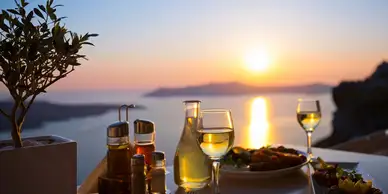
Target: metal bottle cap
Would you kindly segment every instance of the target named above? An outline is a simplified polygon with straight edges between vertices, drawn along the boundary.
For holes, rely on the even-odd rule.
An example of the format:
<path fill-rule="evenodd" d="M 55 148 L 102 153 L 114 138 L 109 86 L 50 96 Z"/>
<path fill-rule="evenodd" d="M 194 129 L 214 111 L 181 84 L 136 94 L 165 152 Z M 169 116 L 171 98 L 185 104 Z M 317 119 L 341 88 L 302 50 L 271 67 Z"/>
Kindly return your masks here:
<path fill-rule="evenodd" d="M 155 125 L 152 121 L 146 120 L 144 120 L 138 119 L 134 121 L 134 124 L 135 134 L 145 134 L 154 133 L 155 131 Z"/>
<path fill-rule="evenodd" d="M 122 137 L 129 136 L 129 123 L 127 122 L 117 122 L 108 126 L 107 131 L 107 136 L 110 137 Z"/>
<path fill-rule="evenodd" d="M 129 136 L 129 130 L 128 113 L 128 109 L 131 108 L 135 107 L 136 106 L 132 104 L 130 105 L 123 105 L 119 107 L 118 111 L 119 121 L 108 126 L 107 131 L 107 136 L 110 137 L 122 137 Z M 121 120 L 121 110 L 122 108 L 126 108 L 126 120 L 124 121 Z"/>
<path fill-rule="evenodd" d="M 201 103 L 201 101 L 199 100 L 187 100 L 183 101 L 183 103 Z"/>
<path fill-rule="evenodd" d="M 142 154 L 136 154 L 132 156 L 131 161 L 131 165 L 134 166 L 145 165 L 145 156 Z"/>
<path fill-rule="evenodd" d="M 161 151 L 155 151 L 153 152 L 152 153 L 152 162 L 154 162 L 152 163 L 161 161 L 165 160 L 165 153 Z"/>

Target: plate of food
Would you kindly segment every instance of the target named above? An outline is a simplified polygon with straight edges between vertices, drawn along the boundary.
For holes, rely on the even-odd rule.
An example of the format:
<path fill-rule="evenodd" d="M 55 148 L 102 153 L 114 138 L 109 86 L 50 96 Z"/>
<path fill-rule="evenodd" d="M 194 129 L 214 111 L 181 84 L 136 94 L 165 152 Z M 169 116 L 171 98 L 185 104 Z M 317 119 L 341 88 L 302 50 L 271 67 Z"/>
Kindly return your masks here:
<path fill-rule="evenodd" d="M 308 163 L 307 158 L 307 154 L 304 152 L 290 148 L 287 148 L 283 146 L 268 146 L 257 149 L 247 149 L 240 147 L 234 147 L 222 158 L 220 172 L 224 175 L 229 176 L 227 175 L 237 176 L 241 175 L 246 176 L 262 177 L 260 176 L 268 177 L 277 176 L 286 174 L 297 171 L 302 167 Z"/>
<path fill-rule="evenodd" d="M 370 176 L 366 174 L 361 172 L 358 168 L 358 163 L 326 163 L 323 159 L 318 157 L 316 163 L 313 164 L 314 171 L 312 175 L 315 193 L 318 194 L 381 194 L 384 192 L 378 189 Z"/>

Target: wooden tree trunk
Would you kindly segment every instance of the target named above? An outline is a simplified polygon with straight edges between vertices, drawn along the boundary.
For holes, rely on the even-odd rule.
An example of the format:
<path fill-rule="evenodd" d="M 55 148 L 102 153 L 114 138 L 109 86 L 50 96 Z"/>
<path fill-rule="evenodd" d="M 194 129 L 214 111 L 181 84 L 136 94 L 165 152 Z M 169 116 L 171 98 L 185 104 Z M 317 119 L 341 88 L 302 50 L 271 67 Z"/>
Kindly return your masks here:
<path fill-rule="evenodd" d="M 23 147 L 20 131 L 20 126 L 18 126 L 14 121 L 12 124 L 12 131 L 11 135 L 14 143 L 14 146 L 15 148 L 19 148 Z"/>

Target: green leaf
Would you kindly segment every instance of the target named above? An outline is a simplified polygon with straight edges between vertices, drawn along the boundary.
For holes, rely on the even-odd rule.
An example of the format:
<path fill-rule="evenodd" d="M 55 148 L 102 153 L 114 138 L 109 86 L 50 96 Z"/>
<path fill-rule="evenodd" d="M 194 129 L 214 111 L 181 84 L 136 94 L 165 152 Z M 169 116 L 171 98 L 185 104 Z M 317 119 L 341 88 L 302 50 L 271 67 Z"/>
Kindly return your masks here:
<path fill-rule="evenodd" d="M 24 26 L 24 24 L 17 19 L 16 18 L 12 20 L 12 23 L 16 26 L 20 28 L 23 28 Z M 30 23 L 29 20 L 28 23 Z M 23 18 L 22 20 L 24 20 Z M 25 23 L 27 23 L 26 21 Z"/>
<path fill-rule="evenodd" d="M 59 4 L 54 6 L 53 7 L 53 8 L 60 7 L 64 6 L 65 5 Z"/>
<path fill-rule="evenodd" d="M 97 37 L 99 35 L 97 34 L 89 34 L 88 37 Z"/>
<path fill-rule="evenodd" d="M 58 22 L 62 20 L 62 19 L 66 19 L 68 17 L 61 17 L 56 20 Z"/>
<path fill-rule="evenodd" d="M 71 65 L 76 66 L 80 66 L 81 64 L 77 62 L 73 62 L 75 63 L 71 63 Z"/>
<path fill-rule="evenodd" d="M 34 8 L 34 13 L 43 19 L 45 19 L 43 15 L 39 10 L 40 9 Z M 46 23 L 46 25 L 47 25 L 47 24 Z"/>
<path fill-rule="evenodd" d="M 17 10 L 13 9 L 7 9 L 7 11 L 13 14 L 20 15 L 20 14 Z"/>
<path fill-rule="evenodd" d="M 56 25 L 52 28 L 52 35 L 54 36 L 58 35 L 58 34 L 60 30 L 60 26 L 58 24 Z"/>
<path fill-rule="evenodd" d="M 31 45 L 29 45 L 30 47 L 28 51 L 28 60 L 32 61 L 36 60 L 38 56 L 37 57 L 37 53 L 38 43 L 34 41 L 35 42 L 31 43 Z"/>
<path fill-rule="evenodd" d="M 44 6 L 42 5 L 38 5 L 38 6 L 42 11 L 46 13 L 46 10 Z"/>
<path fill-rule="evenodd" d="M 2 14 L 5 19 L 8 19 L 9 17 L 8 11 L 7 13 L 5 10 L 2 10 Z"/>
<path fill-rule="evenodd" d="M 82 42 L 81 44 L 83 45 L 84 44 L 88 45 L 95 46 L 95 45 L 89 42 Z"/>
<path fill-rule="evenodd" d="M 14 34 L 7 33 L 6 36 L 7 38 L 12 39 L 15 37 Z"/>
<path fill-rule="evenodd" d="M 32 17 L 33 17 L 33 13 L 35 12 L 31 11 L 30 11 L 26 18 L 27 21 L 31 21 Z M 35 9 L 36 9 L 36 8 L 35 7 Z"/>
<path fill-rule="evenodd" d="M 20 15 L 24 16 L 26 14 L 25 9 L 21 7 L 22 8 L 19 8 Z"/>
<path fill-rule="evenodd" d="M 72 41 L 72 45 L 78 45 L 79 43 L 79 39 L 77 35 L 78 34 L 74 34 L 73 40 Z"/>
<path fill-rule="evenodd" d="M 86 33 L 83 37 L 81 34 L 80 38 L 80 42 L 82 42 L 88 40 L 88 33 Z"/>
<path fill-rule="evenodd" d="M 43 23 L 41 26 L 41 27 L 40 31 L 43 32 L 47 30 L 48 30 L 48 28 L 47 23 Z M 42 36 L 43 36 L 43 35 L 42 34 Z"/>
<path fill-rule="evenodd" d="M 9 33 L 9 27 L 4 23 L 3 23 L 0 25 L 0 29 L 8 33 Z"/>
<path fill-rule="evenodd" d="M 54 35 L 54 40 L 53 44 L 57 52 L 62 53 L 60 54 L 65 53 L 66 49 L 65 51 L 65 44 L 63 36 L 64 35 L 60 33 L 58 34 L 55 36 Z"/>
<path fill-rule="evenodd" d="M 52 21 L 56 21 L 57 19 L 57 17 L 51 9 L 50 8 L 49 16 Z"/>
<path fill-rule="evenodd" d="M 21 4 L 22 6 L 26 6 L 26 4 L 25 0 L 21 0 Z"/>
<path fill-rule="evenodd" d="M 50 6 L 49 2 L 50 3 L 48 0 L 46 2 L 46 6 L 45 4 L 46 8 L 47 11 Z"/>
<path fill-rule="evenodd" d="M 14 32 L 15 32 L 15 36 L 17 37 L 20 37 L 23 31 L 23 29 L 21 27 L 17 27 Z"/>

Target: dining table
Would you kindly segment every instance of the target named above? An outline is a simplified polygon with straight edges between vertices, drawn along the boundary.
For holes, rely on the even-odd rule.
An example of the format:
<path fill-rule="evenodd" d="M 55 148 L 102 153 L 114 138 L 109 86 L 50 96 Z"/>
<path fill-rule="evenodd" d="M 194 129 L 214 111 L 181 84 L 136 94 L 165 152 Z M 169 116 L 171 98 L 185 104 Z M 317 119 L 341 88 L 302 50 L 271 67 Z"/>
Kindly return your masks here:
<path fill-rule="evenodd" d="M 300 169 L 292 173 L 288 173 L 283 175 L 271 177 L 261 176 L 257 177 L 253 176 L 241 176 L 235 177 L 231 176 L 227 176 L 221 172 L 220 177 L 220 190 L 221 194 L 243 194 L 247 193 L 272 194 L 319 194 L 323 192 L 315 187 L 314 186 L 312 175 L 314 171 L 311 165 L 307 164 Z M 388 157 L 384 156 L 359 153 L 312 147 L 314 156 L 323 158 L 326 162 L 335 163 L 353 163 L 357 164 L 357 170 L 367 177 L 364 178 L 372 180 L 374 186 L 380 189 L 384 193 L 388 193 L 388 180 L 386 177 L 388 174 Z M 173 166 L 167 166 L 166 181 L 167 193 L 175 194 L 186 193 L 183 189 L 178 187 L 174 182 L 174 177 Z M 201 194 L 212 194 L 212 189 L 210 186 L 192 193 Z M 298 150 L 305 151 L 307 148 L 303 146 L 287 145 L 283 145 L 286 147 Z"/>

